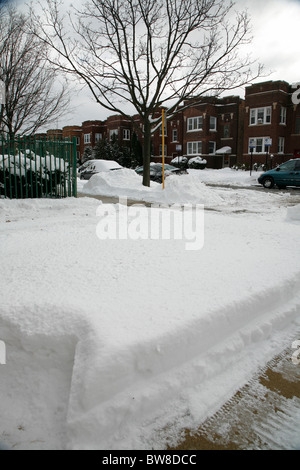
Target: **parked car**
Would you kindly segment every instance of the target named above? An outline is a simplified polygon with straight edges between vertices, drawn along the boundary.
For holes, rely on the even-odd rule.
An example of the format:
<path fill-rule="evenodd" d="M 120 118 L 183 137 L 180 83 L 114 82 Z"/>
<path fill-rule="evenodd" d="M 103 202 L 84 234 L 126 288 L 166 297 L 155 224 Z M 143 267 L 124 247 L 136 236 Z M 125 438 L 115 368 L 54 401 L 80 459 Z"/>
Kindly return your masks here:
<path fill-rule="evenodd" d="M 79 174 L 87 168 L 90 164 L 95 162 L 97 160 L 89 160 L 87 161 L 80 166 L 79 167 L 77 170 L 77 171 Z"/>
<path fill-rule="evenodd" d="M 283 189 L 289 186 L 300 186 L 300 158 L 287 161 L 276 168 L 265 172 L 259 176 L 258 181 L 261 184 L 266 188 L 273 188 L 275 184 L 278 188 Z"/>
<path fill-rule="evenodd" d="M 124 168 L 120 165 L 120 164 L 115 161 L 109 160 L 104 160 L 98 159 L 100 160 L 92 160 L 88 166 L 80 172 L 80 179 L 87 180 L 88 180 L 95 174 L 102 172 L 117 170 Z"/>
<path fill-rule="evenodd" d="M 162 183 L 163 175 L 163 168 L 162 163 L 151 163 L 150 166 L 150 180 L 155 182 Z M 180 169 L 168 164 L 164 164 L 164 174 L 165 178 L 171 175 L 175 174 L 176 175 L 185 174 L 188 172 L 184 169 Z M 135 170 L 137 174 L 143 175 L 143 166 L 141 166 L 135 169 Z"/>

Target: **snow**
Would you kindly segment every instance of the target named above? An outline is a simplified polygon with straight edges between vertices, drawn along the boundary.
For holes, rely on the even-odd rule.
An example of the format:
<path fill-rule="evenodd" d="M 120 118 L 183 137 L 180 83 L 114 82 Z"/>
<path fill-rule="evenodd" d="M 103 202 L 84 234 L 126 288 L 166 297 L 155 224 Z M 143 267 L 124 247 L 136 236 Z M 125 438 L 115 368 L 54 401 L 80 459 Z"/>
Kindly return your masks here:
<path fill-rule="evenodd" d="M 10 169 L 12 175 L 14 170 L 16 167 L 16 175 L 25 175 L 28 170 L 30 170 L 33 172 L 37 172 L 41 171 L 45 175 L 50 170 L 58 170 L 65 171 L 68 167 L 68 162 L 49 154 L 45 156 L 37 155 L 27 150 L 25 154 L 21 152 L 18 156 L 10 155 L 0 155 L 0 169 Z"/>
<path fill-rule="evenodd" d="M 193 163 L 207 163 L 207 161 L 201 157 L 199 156 L 191 158 L 190 158 L 188 163 L 190 164 Z"/>
<path fill-rule="evenodd" d="M 108 160 L 104 160 L 98 159 L 100 160 L 92 160 L 88 166 L 89 168 L 92 167 L 92 169 L 93 169 L 99 172 L 103 172 L 111 170 L 122 169 L 122 166 L 115 161 Z"/>
<path fill-rule="evenodd" d="M 1 273 L 0 340 L 6 344 L 6 365 L 0 365 L 0 442 L 6 447 L 16 449 L 161 449 L 176 442 L 184 427 L 194 428 L 223 404 L 300 329 L 300 270 L 299 265 L 300 207 L 298 193 L 256 191 L 249 187 L 256 183 L 243 172 L 228 170 L 196 170 L 187 175 L 167 177 L 165 189 L 152 182 L 150 189 L 141 186 L 141 177 L 126 169 L 96 175 L 79 187 L 84 195 L 120 196 L 156 204 L 204 204 L 204 226 L 196 229 L 205 231 L 203 249 L 187 251 L 185 239 L 123 238 L 99 238 L 97 230 L 105 212 L 108 222 L 115 217 L 128 219 L 129 209 L 121 204 L 105 204 L 93 197 L 68 198 L 63 200 L 0 200 Z M 213 181 L 229 181 L 230 175 L 242 189 L 208 186 Z M 142 206 L 139 223 L 149 220 L 157 208 Z"/>

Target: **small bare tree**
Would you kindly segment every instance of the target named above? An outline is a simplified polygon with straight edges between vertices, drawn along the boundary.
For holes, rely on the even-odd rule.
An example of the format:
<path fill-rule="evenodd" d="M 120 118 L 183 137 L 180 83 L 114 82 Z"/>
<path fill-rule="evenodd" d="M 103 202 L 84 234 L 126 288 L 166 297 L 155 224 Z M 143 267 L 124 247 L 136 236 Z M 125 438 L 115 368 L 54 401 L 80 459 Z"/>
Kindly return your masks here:
<path fill-rule="evenodd" d="M 47 62 L 46 44 L 38 39 L 28 28 L 28 18 L 11 7 L 2 6 L 0 12 L 0 81 L 5 89 L 3 104 L 1 108 L 0 123 L 0 130 L 11 135 L 18 133 L 31 133 L 36 131 L 47 123 L 53 122 L 59 116 L 66 112 L 69 101 L 68 93 L 65 85 L 58 86 L 57 76 L 60 72 Z"/>
<path fill-rule="evenodd" d="M 74 75 L 87 85 L 96 101 L 102 106 L 111 111 L 123 114 L 130 118 L 130 113 L 124 111 L 124 103 L 129 103 L 138 115 L 143 127 L 144 147 L 143 151 L 144 165 L 143 185 L 150 186 L 150 163 L 151 133 L 161 124 L 157 114 L 161 107 L 167 107 L 169 117 L 192 98 L 194 102 L 205 94 L 219 94 L 223 91 L 236 88 L 250 82 L 262 73 L 259 65 L 256 74 L 251 71 L 251 62 L 249 57 L 239 58 L 238 53 L 240 46 L 250 43 L 249 22 L 246 12 L 236 13 L 231 25 L 228 20 L 234 7 L 221 0 L 89 0 L 82 11 L 74 10 L 68 15 L 64 15 L 58 0 L 49 0 L 41 18 L 34 17 L 39 25 L 39 35 L 56 54 L 51 55 L 53 63 L 64 71 Z M 68 33 L 66 19 L 68 27 L 72 26 L 72 33 Z"/>

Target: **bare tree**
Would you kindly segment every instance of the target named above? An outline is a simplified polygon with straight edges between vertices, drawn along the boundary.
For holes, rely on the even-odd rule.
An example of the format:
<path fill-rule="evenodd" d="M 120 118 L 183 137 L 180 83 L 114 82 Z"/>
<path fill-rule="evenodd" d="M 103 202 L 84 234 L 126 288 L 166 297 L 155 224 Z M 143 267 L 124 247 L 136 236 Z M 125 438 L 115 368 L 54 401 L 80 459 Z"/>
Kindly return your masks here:
<path fill-rule="evenodd" d="M 1 108 L 0 123 L 0 130 L 11 135 L 21 132 L 25 134 L 34 132 L 46 124 L 52 122 L 65 111 L 69 103 L 68 93 L 64 84 L 58 85 L 58 70 L 47 62 L 47 45 L 39 40 L 28 28 L 28 18 L 23 14 L 18 13 L 14 8 L 2 6 L 0 12 L 0 80 L 5 86 L 5 101 Z"/>
<path fill-rule="evenodd" d="M 143 185 L 150 186 L 150 151 L 151 133 L 161 124 L 157 114 L 161 107 L 167 107 L 169 117 L 192 98 L 194 102 L 205 94 L 219 94 L 223 91 L 236 88 L 250 82 L 262 73 L 259 65 L 256 74 L 251 71 L 251 62 L 249 57 L 239 58 L 238 53 L 240 47 L 250 42 L 249 31 L 249 20 L 245 12 L 235 14 L 233 22 L 229 23 L 228 18 L 232 17 L 233 7 L 220 0 L 89 0 L 82 11 L 73 9 L 73 13 L 65 15 L 58 0 L 48 0 L 48 5 L 39 21 L 39 34 L 47 45 L 56 53 L 52 57 L 53 63 L 64 71 L 76 76 L 87 85 L 96 101 L 108 110 L 123 114 L 130 118 L 130 113 L 124 111 L 124 103 L 130 104 L 138 115 L 143 126 L 144 146 L 143 152 L 144 162 Z M 70 35 L 66 25 L 73 27 Z"/>

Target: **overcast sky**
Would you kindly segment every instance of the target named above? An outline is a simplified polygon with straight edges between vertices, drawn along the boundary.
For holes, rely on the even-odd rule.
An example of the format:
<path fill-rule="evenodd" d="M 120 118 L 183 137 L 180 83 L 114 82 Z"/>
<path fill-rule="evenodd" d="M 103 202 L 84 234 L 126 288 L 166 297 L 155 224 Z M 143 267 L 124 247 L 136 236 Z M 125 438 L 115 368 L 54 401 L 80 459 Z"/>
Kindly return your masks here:
<path fill-rule="evenodd" d="M 290 83 L 300 82 L 300 64 L 299 41 L 300 19 L 300 0 L 235 0 L 235 10 L 243 10 L 247 9 L 251 20 L 253 39 L 250 50 L 253 57 L 257 59 L 260 63 L 264 64 L 266 72 L 270 72 L 268 76 L 256 81 L 273 80 L 284 80 Z M 77 100 L 77 107 L 71 117 L 57 123 L 59 128 L 65 125 L 80 125 L 83 121 L 91 119 L 105 119 L 110 113 L 99 105 L 95 104 L 89 96 L 81 92 Z M 237 90 L 237 94 L 244 97 L 244 90 Z M 26 2 L 22 0 L 18 0 L 20 6 Z M 66 0 L 66 5 L 72 0 Z"/>

